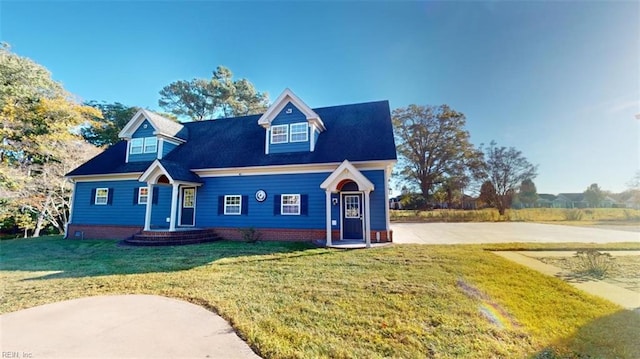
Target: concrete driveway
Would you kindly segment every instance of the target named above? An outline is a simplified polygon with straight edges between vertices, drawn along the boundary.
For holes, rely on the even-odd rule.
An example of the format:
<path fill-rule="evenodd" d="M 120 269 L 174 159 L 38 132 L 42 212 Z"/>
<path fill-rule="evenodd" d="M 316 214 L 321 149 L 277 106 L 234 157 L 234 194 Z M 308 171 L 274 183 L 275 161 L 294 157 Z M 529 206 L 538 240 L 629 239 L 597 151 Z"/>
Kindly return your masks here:
<path fill-rule="evenodd" d="M 197 305 L 165 297 L 146 295 L 124 295 L 91 297 L 55 303 L 0 315 L 0 346 L 3 358 L 212 358 L 260 359 L 246 343 L 240 339 L 226 321 L 217 315 Z"/>
<path fill-rule="evenodd" d="M 607 229 L 528 223 L 519 223 L 507 222 L 505 223 L 393 223 L 391 227 L 393 231 L 393 242 L 398 243 L 441 244 L 467 244 L 490 243 L 526 242 L 553 243 L 571 242 L 594 243 L 623 242 L 640 242 L 640 233 Z"/>

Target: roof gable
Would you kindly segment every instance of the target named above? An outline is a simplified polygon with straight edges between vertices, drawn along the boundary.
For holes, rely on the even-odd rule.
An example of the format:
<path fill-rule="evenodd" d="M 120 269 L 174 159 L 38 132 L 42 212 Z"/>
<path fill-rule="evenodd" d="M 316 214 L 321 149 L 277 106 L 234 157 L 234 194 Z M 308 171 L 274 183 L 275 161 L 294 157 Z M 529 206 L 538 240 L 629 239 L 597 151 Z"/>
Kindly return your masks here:
<path fill-rule="evenodd" d="M 374 191 L 374 184 L 366 178 L 361 172 L 352 165 L 346 158 L 331 175 L 325 179 L 320 186 L 323 189 L 333 192 L 337 192 L 340 183 L 345 180 L 353 180 L 358 186 L 359 190 L 368 191 Z"/>
<path fill-rule="evenodd" d="M 154 183 L 158 181 L 159 177 L 165 176 L 169 179 L 170 183 L 179 182 L 196 184 L 203 183 L 199 176 L 177 163 L 164 160 L 155 160 L 145 171 L 140 177 L 138 181 L 145 182 L 150 182 Z"/>
<path fill-rule="evenodd" d="M 309 123 L 314 124 L 318 127 L 320 131 L 325 131 L 325 126 L 319 115 L 307 105 L 289 89 L 287 87 L 280 95 L 261 117 L 258 120 L 258 124 L 265 128 L 270 128 L 271 123 L 284 108 L 289 103 L 296 107 L 306 118 Z"/>
<path fill-rule="evenodd" d="M 125 126 L 120 132 L 118 136 L 124 139 L 131 139 L 133 134 L 146 119 L 152 125 L 154 135 L 159 135 L 184 141 L 187 139 L 186 133 L 183 125 L 152 112 L 144 109 L 140 109 Z"/>

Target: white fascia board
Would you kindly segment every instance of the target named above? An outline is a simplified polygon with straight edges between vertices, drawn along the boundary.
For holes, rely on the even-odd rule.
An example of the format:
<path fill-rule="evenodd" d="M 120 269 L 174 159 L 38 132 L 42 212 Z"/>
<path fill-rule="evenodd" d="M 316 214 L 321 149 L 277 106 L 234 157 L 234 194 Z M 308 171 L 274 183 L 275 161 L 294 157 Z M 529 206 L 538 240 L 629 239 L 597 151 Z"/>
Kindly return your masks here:
<path fill-rule="evenodd" d="M 66 178 L 74 182 L 86 182 L 109 181 L 134 180 L 138 179 L 143 172 L 132 172 L 130 173 L 111 174 L 89 175 L 66 176 Z"/>
<path fill-rule="evenodd" d="M 165 141 L 175 145 L 179 145 L 188 141 L 185 140 L 180 138 L 175 137 L 171 137 L 157 132 L 158 131 L 154 131 L 154 135 L 156 135 L 160 138 L 161 138 Z"/>
<path fill-rule="evenodd" d="M 347 160 L 344 160 L 319 187 L 323 189 L 334 191 L 338 183 L 345 179 L 351 179 L 355 181 L 362 190 L 374 190 L 375 188 L 372 182 L 368 179 L 354 166 Z"/>
<path fill-rule="evenodd" d="M 138 181 L 143 182 L 148 182 L 151 176 L 155 177 L 154 181 L 155 183 L 160 174 L 161 175 L 165 175 L 170 181 L 172 184 L 173 180 L 169 175 L 165 168 L 162 165 L 159 160 L 156 159 L 138 179 Z"/>
<path fill-rule="evenodd" d="M 118 136 L 120 138 L 127 139 L 127 140 L 131 139 L 133 134 L 140 124 L 141 122 L 150 117 L 146 113 L 145 109 L 140 109 L 131 119 L 119 133 Z M 154 132 L 158 130 L 150 119 L 149 121 L 154 129 Z"/>
<path fill-rule="evenodd" d="M 196 182 L 180 181 L 174 181 L 173 184 L 177 185 L 190 186 L 195 187 L 199 187 L 203 185 L 203 183 Z"/>
<path fill-rule="evenodd" d="M 220 177 L 246 175 L 266 175 L 287 174 L 316 173 L 333 172 L 342 162 L 337 162 L 333 163 L 307 164 L 280 165 L 225 168 L 214 168 L 192 169 L 190 170 L 202 178 L 209 177 Z M 368 161 L 352 162 L 350 163 L 360 171 L 365 170 L 387 170 L 392 160 L 381 160 L 379 161 Z"/>
<path fill-rule="evenodd" d="M 278 97 L 262 116 L 258 119 L 258 124 L 266 128 L 270 127 L 271 123 L 277 114 L 285 107 L 288 102 L 290 102 L 300 110 L 305 116 L 308 122 L 312 123 L 316 123 L 321 130 L 324 130 L 324 125 L 320 119 L 319 115 L 307 105 L 288 88 L 286 88 Z"/>

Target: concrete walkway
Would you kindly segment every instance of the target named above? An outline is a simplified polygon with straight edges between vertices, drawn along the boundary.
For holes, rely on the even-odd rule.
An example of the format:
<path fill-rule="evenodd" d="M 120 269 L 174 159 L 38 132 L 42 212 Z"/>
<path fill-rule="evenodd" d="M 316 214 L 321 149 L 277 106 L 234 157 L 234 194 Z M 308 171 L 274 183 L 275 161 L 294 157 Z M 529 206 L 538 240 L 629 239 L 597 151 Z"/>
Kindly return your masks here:
<path fill-rule="evenodd" d="M 254 359 L 260 358 L 241 340 L 227 322 L 217 315 L 197 305 L 165 297 L 146 295 L 123 295 L 91 297 L 50 304 L 6 314 L 0 316 L 0 347 L 4 357 L 27 358 L 223 358 Z"/>
<path fill-rule="evenodd" d="M 636 310 L 640 309 L 640 293 L 635 292 L 619 286 L 598 280 L 589 280 L 591 281 L 578 282 L 572 281 L 568 283 L 583 291 L 608 300 L 630 310 Z M 493 253 L 502 257 L 550 276 L 558 276 L 567 273 L 561 269 L 555 266 L 544 263 L 532 257 L 539 257 L 562 256 L 570 257 L 576 252 L 564 252 L 560 251 L 546 252 L 522 251 L 498 251 Z M 640 254 L 626 251 L 623 253 L 618 253 L 618 255 Z M 612 254 L 615 255 L 615 251 L 611 251 Z"/>
<path fill-rule="evenodd" d="M 625 231 L 606 229 L 544 224 L 516 222 L 498 223 L 395 223 L 391 225 L 393 232 L 393 239 L 395 243 L 446 244 L 506 243 L 513 242 L 546 243 L 565 243 L 570 242 L 591 243 L 630 242 L 640 242 L 640 233 Z"/>

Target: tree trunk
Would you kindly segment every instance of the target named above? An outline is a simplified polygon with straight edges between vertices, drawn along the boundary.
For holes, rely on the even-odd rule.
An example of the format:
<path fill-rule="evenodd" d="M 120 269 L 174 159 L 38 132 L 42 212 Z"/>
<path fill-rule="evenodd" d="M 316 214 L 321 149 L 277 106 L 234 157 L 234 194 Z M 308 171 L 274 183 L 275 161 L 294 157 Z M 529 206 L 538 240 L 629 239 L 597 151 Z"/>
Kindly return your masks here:
<path fill-rule="evenodd" d="M 44 213 L 43 211 L 39 213 L 33 235 L 33 237 L 39 237 L 40 235 L 40 233 L 43 227 L 44 221 Z"/>

